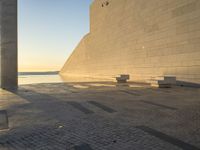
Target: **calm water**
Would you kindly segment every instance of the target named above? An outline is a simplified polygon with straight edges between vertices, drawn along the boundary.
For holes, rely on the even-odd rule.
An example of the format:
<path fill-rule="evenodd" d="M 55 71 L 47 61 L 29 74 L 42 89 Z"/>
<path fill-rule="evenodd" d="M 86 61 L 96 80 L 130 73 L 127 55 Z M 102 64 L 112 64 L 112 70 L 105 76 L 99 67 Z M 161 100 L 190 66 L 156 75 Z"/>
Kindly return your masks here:
<path fill-rule="evenodd" d="M 56 75 L 19 75 L 18 78 L 19 85 L 31 84 L 44 83 L 58 83 L 63 82 L 63 81 L 59 75 L 58 74 Z"/>

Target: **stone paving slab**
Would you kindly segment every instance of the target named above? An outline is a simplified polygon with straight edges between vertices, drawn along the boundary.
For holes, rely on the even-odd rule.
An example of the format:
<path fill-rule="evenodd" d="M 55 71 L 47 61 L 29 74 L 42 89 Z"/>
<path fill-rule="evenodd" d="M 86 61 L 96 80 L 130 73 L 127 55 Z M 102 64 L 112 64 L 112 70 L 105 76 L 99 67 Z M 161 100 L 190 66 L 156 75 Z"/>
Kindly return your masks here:
<path fill-rule="evenodd" d="M 79 122 L 83 126 L 81 128 L 77 121 L 72 121 L 64 124 L 62 128 L 56 126 L 52 126 L 36 127 L 24 130 L 27 132 L 17 132 L 13 131 L 9 134 L 5 135 L 0 138 L 1 144 L 2 146 L 7 147 L 12 150 L 17 149 L 40 149 L 44 147 L 48 147 L 48 149 L 53 149 L 55 145 L 57 149 L 72 149 L 78 145 L 82 143 L 87 143 L 94 149 L 100 150 L 107 149 L 130 149 L 130 147 L 136 147 L 133 149 L 150 149 L 154 148 L 161 149 L 180 149 L 168 143 L 160 140 L 133 127 L 120 126 L 116 126 L 110 122 L 107 122 L 107 120 L 100 120 L 108 123 L 108 125 L 99 126 L 95 126 L 95 124 L 90 122 L 83 121 Z M 85 132 L 85 128 L 89 128 Z"/>
<path fill-rule="evenodd" d="M 66 84 L 61 83 L 59 84 L 41 84 L 21 86 L 18 91 L 11 93 L 1 91 L 0 96 L 0 106 L 3 98 L 3 109 L 7 109 L 10 125 L 10 130 L 6 132 L 0 132 L 0 150 L 75 150 L 79 149 L 86 150 L 150 150 L 179 150 L 183 149 L 187 150 L 200 148 L 200 93 L 199 89 L 192 88 L 176 87 L 169 89 L 158 89 L 145 86 L 144 87 L 133 85 L 126 87 L 113 86 L 113 84 L 107 83 L 98 84 L 82 83 L 82 86 L 87 86 L 88 88 L 81 88 L 80 83 L 76 87 L 76 83 Z M 17 105 L 12 105 L 12 99 L 15 104 Z M 7 100 L 8 104 L 4 102 Z"/>

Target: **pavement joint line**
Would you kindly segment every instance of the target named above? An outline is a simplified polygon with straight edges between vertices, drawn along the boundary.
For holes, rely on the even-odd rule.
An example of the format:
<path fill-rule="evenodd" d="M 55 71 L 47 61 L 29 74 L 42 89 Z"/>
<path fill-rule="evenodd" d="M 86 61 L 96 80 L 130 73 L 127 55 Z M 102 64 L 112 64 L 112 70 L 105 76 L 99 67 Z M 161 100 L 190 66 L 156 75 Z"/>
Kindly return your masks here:
<path fill-rule="evenodd" d="M 92 114 L 95 113 L 91 110 L 85 107 L 78 102 L 72 101 L 68 101 L 67 104 L 68 104 L 82 112 L 86 114 Z"/>
<path fill-rule="evenodd" d="M 87 102 L 105 111 L 109 113 L 112 113 L 117 112 L 117 111 L 113 109 L 98 102 L 94 101 L 89 101 Z"/>
<path fill-rule="evenodd" d="M 192 145 L 180 140 L 170 136 L 166 134 L 151 128 L 146 126 L 136 126 L 136 128 L 141 130 L 149 134 L 162 140 L 178 147 L 184 150 L 200 150 L 200 148 L 198 148 Z"/>
<path fill-rule="evenodd" d="M 152 105 L 161 107 L 167 109 L 173 110 L 177 110 L 177 108 L 172 107 L 161 104 L 156 103 L 148 101 L 142 100 L 140 100 L 141 102 Z"/>

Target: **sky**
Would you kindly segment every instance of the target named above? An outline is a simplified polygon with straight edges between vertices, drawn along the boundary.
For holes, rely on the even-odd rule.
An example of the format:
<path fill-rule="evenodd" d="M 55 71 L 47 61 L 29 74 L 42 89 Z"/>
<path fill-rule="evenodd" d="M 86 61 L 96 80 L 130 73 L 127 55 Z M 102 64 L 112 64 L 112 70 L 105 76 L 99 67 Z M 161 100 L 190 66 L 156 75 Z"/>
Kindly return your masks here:
<path fill-rule="evenodd" d="M 62 67 L 70 55 L 81 39 L 85 34 L 89 32 L 89 7 L 93 0 L 18 0 L 18 54 L 19 70 L 20 72 L 25 71 L 59 71 Z"/>

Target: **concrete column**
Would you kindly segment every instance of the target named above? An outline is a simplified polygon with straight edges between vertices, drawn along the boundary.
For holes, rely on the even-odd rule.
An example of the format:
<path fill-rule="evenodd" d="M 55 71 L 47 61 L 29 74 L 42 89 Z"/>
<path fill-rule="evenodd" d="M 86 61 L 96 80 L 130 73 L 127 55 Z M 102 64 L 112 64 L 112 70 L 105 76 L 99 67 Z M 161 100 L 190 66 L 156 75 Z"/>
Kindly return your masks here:
<path fill-rule="evenodd" d="M 4 89 L 8 89 L 9 90 L 16 89 L 18 85 L 17 70 L 18 67 L 17 62 L 17 0 L 0 0 L 0 87 Z"/>

